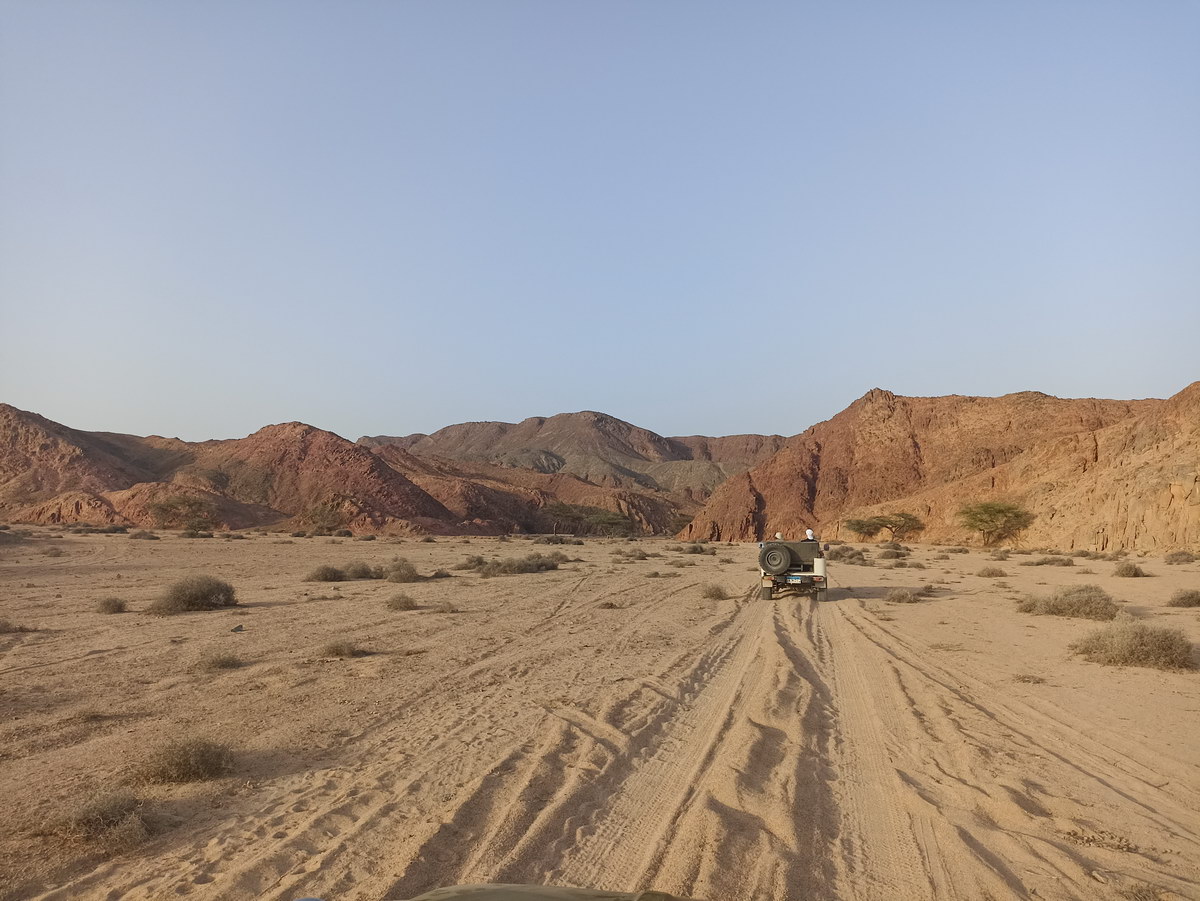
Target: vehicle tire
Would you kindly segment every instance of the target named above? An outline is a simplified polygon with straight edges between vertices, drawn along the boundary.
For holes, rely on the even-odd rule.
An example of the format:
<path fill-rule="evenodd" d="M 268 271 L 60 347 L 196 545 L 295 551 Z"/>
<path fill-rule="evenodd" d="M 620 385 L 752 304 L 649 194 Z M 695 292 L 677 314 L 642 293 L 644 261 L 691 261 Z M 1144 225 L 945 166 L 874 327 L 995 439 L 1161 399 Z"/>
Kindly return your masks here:
<path fill-rule="evenodd" d="M 765 600 L 771 600 L 773 595 L 773 591 L 771 586 L 760 586 L 760 599 Z"/>
<path fill-rule="evenodd" d="M 786 546 L 779 544 L 768 544 L 760 551 L 759 560 L 760 569 L 765 573 L 772 576 L 781 575 L 789 569 L 792 563 L 791 554 Z"/>

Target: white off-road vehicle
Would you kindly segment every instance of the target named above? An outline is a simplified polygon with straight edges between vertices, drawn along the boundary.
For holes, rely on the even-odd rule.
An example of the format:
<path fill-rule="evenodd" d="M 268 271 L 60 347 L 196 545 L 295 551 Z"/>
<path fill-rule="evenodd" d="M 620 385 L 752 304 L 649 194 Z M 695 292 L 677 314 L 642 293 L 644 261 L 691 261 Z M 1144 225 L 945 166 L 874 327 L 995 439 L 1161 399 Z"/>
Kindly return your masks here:
<path fill-rule="evenodd" d="M 775 592 L 790 588 L 810 595 L 817 600 L 823 600 L 827 589 L 826 560 L 824 554 L 828 547 L 813 539 L 792 542 L 779 540 L 760 542 L 759 562 L 761 577 L 760 598 L 771 599 Z"/>

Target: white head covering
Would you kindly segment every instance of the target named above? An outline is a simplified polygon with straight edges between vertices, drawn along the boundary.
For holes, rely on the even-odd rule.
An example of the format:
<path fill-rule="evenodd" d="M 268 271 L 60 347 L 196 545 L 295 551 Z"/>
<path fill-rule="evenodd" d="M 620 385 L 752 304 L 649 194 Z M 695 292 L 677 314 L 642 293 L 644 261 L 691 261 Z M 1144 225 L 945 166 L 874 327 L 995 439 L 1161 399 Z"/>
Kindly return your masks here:
<path fill-rule="evenodd" d="M 811 528 L 806 530 L 806 540 L 815 540 L 814 532 Z"/>
<path fill-rule="evenodd" d="M 783 536 L 781 532 L 776 532 L 775 535 L 775 539 L 778 540 L 782 540 Z"/>

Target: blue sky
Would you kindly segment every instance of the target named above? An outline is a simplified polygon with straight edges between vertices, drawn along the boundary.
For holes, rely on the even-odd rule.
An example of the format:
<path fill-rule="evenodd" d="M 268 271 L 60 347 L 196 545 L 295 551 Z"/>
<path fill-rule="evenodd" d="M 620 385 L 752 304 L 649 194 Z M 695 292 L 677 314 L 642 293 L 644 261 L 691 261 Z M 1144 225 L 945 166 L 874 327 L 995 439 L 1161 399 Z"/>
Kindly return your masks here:
<path fill-rule="evenodd" d="M 1200 377 L 1200 5 L 1177 2 L 589 2 L 503 0 L 395 2 L 25 0 L 0 5 L 0 399 L 80 428 L 202 437 L 239 437 L 267 423 L 299 419 L 351 436 L 429 431 L 456 422 L 599 409 L 665 434 L 796 433 L 878 385 L 905 394 L 999 394 L 1031 388 L 1062 396 L 1165 397 Z"/>

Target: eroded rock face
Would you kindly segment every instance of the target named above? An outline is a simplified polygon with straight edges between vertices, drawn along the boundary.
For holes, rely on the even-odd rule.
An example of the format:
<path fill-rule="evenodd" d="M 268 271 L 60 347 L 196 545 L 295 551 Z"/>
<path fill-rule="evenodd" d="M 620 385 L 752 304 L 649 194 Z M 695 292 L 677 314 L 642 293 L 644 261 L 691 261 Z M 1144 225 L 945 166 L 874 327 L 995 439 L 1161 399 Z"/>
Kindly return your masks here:
<path fill-rule="evenodd" d="M 956 513 L 964 503 L 992 499 L 1017 500 L 1038 515 L 1034 525 L 1024 536 L 1025 541 L 1069 547 L 1173 547 L 1199 544 L 1197 474 L 1200 470 L 1197 431 L 1200 416 L 1199 382 L 1167 401 L 1066 400 L 1031 392 L 988 398 L 959 397 L 905 398 L 875 388 L 837 416 L 793 438 L 769 460 L 721 486 L 680 537 L 755 541 L 778 530 L 793 535 L 810 526 L 826 537 L 851 537 L 838 531 L 842 518 L 903 510 L 919 515 L 927 524 L 924 540 L 961 541 L 971 537 L 957 522 Z"/>

